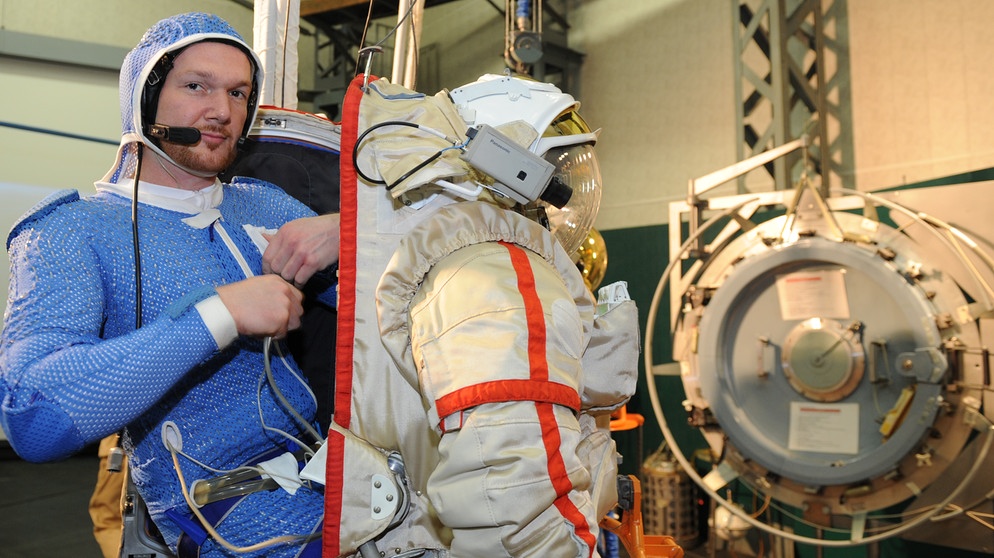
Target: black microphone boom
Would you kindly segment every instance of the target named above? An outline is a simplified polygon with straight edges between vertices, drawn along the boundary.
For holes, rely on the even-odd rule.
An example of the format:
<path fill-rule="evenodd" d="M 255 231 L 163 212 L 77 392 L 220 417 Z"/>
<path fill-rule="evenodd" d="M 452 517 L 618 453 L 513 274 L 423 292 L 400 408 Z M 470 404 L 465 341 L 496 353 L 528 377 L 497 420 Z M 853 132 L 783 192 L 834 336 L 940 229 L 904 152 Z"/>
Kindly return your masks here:
<path fill-rule="evenodd" d="M 159 124 L 153 124 L 147 127 L 146 132 L 148 136 L 172 143 L 184 145 L 192 145 L 198 143 L 201 138 L 201 133 L 197 128 L 191 127 L 178 127 Z"/>

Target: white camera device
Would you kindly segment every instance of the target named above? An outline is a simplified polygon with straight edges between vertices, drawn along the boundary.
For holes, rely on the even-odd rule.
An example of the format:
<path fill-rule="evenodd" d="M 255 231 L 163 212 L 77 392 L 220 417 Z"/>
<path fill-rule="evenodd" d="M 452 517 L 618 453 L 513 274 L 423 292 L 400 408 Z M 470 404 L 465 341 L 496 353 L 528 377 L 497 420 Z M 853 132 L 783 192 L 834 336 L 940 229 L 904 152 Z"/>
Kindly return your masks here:
<path fill-rule="evenodd" d="M 553 177 L 555 170 L 555 166 L 516 143 L 489 125 L 484 124 L 466 131 L 469 138 L 466 150 L 459 156 L 473 167 L 494 178 L 496 182 L 495 189 L 522 204 L 526 204 L 541 198 Z"/>

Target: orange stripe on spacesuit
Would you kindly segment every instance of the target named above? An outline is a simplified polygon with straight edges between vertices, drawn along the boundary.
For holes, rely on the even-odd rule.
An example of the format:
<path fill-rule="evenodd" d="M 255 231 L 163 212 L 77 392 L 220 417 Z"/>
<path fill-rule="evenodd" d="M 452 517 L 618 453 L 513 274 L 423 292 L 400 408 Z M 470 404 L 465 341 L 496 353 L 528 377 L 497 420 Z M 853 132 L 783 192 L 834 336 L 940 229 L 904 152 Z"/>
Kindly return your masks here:
<path fill-rule="evenodd" d="M 340 236 L 338 320 L 336 355 L 336 367 L 334 412 L 333 421 L 348 429 L 351 419 L 351 403 L 353 348 L 355 328 L 355 298 L 357 243 L 357 174 L 351 163 L 358 132 L 359 107 L 363 75 L 357 75 L 349 86 L 343 105 L 343 117 L 341 130 L 340 203 Z M 330 435 L 326 443 L 330 444 L 326 464 L 325 517 L 322 532 L 322 556 L 339 556 L 342 513 L 342 486 L 344 482 L 344 437 Z"/>
<path fill-rule="evenodd" d="M 336 355 L 336 383 L 333 420 L 342 427 L 349 428 L 351 420 L 351 404 L 353 349 L 355 330 L 355 304 L 357 245 L 357 186 L 358 176 L 352 164 L 352 155 L 358 135 L 359 105 L 362 98 L 361 86 L 364 76 L 358 75 L 350 84 L 343 105 L 343 117 L 341 129 L 340 202 L 340 249 L 338 278 L 339 282 L 338 321 Z"/>
<path fill-rule="evenodd" d="M 530 401 L 551 403 L 561 405 L 579 412 L 581 404 L 579 395 L 574 387 L 547 381 L 525 380 L 499 380 L 469 386 L 448 394 L 436 400 L 436 409 L 440 418 L 444 418 L 454 413 L 487 403 L 494 403 L 506 401 Z"/>
<path fill-rule="evenodd" d="M 591 556 L 596 545 L 596 538 L 590 530 L 586 517 L 568 496 L 573 487 L 560 451 L 559 451 L 561 440 L 555 418 L 553 405 L 546 403 L 535 403 L 543 432 L 543 438 L 549 464 L 550 479 L 558 496 L 554 504 L 559 511 L 574 527 L 576 535 L 587 544 Z"/>
<path fill-rule="evenodd" d="M 561 440 L 553 404 L 545 402 L 535 402 L 536 408 L 542 431 L 542 437 L 547 456 L 549 476 L 557 495 L 554 504 L 566 520 L 573 524 L 576 535 L 587 544 L 591 557 L 596 544 L 596 538 L 591 532 L 585 516 L 568 497 L 573 488 L 560 450 Z M 517 277 L 518 289 L 523 299 L 528 327 L 528 349 L 531 380 L 548 383 L 548 362 L 546 356 L 546 324 L 542 304 L 537 292 L 533 271 L 527 254 L 523 248 L 506 242 L 500 242 L 508 251 Z"/>
<path fill-rule="evenodd" d="M 528 349 L 530 373 L 530 378 L 534 381 L 549 381 L 548 363 L 546 356 L 546 343 L 547 335 L 543 309 L 537 291 L 533 272 L 526 253 L 521 247 L 504 242 L 500 242 L 509 252 L 513 267 L 517 275 L 518 289 L 523 298 L 528 328 Z"/>
<path fill-rule="evenodd" d="M 325 492 L 325 516 L 322 531 L 322 556 L 340 556 L 340 536 L 342 520 L 342 489 L 344 473 L 345 436 L 330 429 L 325 443 L 327 446 L 326 465 L 325 475 L 329 488 L 335 487 Z M 331 484 L 332 478 L 336 484 Z"/>

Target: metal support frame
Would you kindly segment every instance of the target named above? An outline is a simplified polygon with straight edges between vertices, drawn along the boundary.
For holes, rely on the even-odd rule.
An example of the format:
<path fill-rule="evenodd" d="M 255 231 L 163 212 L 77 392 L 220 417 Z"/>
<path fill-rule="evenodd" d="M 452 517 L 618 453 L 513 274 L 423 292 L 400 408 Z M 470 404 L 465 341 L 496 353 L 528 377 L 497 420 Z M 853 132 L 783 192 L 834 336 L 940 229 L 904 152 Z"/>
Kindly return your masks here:
<path fill-rule="evenodd" d="M 819 191 L 824 195 L 833 187 L 853 188 L 853 153 L 849 109 L 846 0 L 733 0 L 733 31 L 737 132 L 737 157 L 739 161 L 806 135 L 812 140 L 808 150 L 810 164 L 809 175 L 818 175 L 821 180 Z M 801 154 L 773 161 L 764 166 L 776 190 L 790 189 L 804 170 Z M 737 182 L 739 194 L 748 193 L 744 177 Z"/>
<path fill-rule="evenodd" d="M 568 19 L 568 2 L 564 0 L 533 0 L 535 10 L 531 26 L 526 29 L 517 29 L 513 12 L 518 0 L 506 0 L 503 11 L 505 18 L 505 34 L 504 57 L 509 68 L 538 80 L 555 84 L 563 91 L 574 96 L 579 96 L 579 71 L 585 55 L 568 47 L 568 33 L 570 26 Z M 510 54 L 517 33 L 522 32 L 537 36 L 541 42 L 540 55 L 536 61 L 529 63 L 516 62 Z"/>
<path fill-rule="evenodd" d="M 299 90 L 300 101 L 313 103 L 315 111 L 323 112 L 333 119 L 337 118 L 346 88 L 356 72 L 358 49 L 366 19 L 366 8 L 349 0 L 338 0 L 338 4 L 349 6 L 336 11 L 324 13 L 308 10 L 302 3 L 301 18 L 314 26 L 315 70 L 313 90 Z M 567 47 L 567 35 L 569 28 L 566 0 L 534 0 L 542 11 L 541 47 L 543 54 L 539 60 L 528 66 L 527 73 L 537 80 L 557 84 L 564 92 L 579 96 L 579 71 L 584 55 Z M 440 53 L 437 44 L 420 44 L 417 65 L 417 90 L 431 92 L 440 89 L 439 66 Z M 390 32 L 392 26 L 377 22 L 385 17 L 383 11 L 389 2 L 374 2 L 373 23 L 365 38 L 365 46 L 375 44 Z M 371 73 L 380 76 L 392 76 L 391 62 L 395 59 L 393 39 L 382 44 L 383 51 L 374 58 Z M 453 0 L 424 0 L 424 7 L 429 9 L 424 17 L 431 17 L 430 8 Z M 497 5 L 494 0 L 486 0 L 498 11 L 506 16 L 505 7 Z M 494 45 L 495 51 L 505 45 Z"/>

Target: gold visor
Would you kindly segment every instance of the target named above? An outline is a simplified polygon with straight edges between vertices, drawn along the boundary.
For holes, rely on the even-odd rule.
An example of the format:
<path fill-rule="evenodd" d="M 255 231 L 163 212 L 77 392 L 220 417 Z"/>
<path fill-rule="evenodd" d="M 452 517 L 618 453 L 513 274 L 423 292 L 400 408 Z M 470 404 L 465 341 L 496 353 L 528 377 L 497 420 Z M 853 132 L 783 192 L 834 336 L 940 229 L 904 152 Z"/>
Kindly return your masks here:
<path fill-rule="evenodd" d="M 557 137 L 581 134 L 589 134 L 591 131 L 587 124 L 575 109 L 569 109 L 562 113 L 553 120 L 544 132 L 543 137 Z"/>

